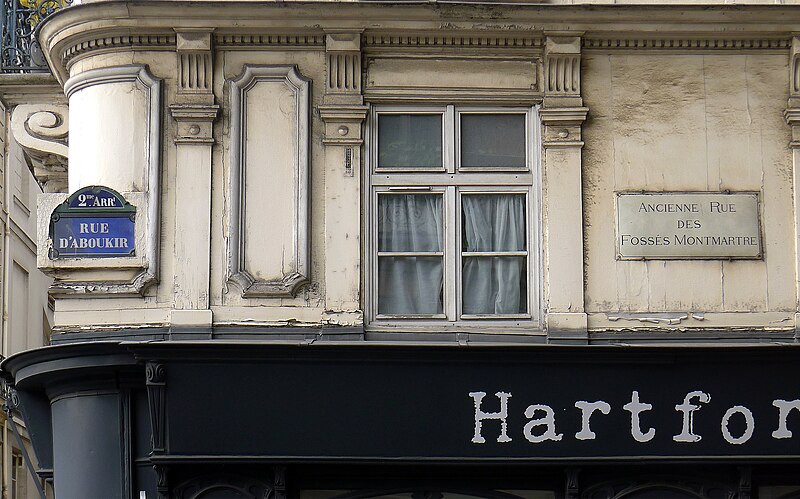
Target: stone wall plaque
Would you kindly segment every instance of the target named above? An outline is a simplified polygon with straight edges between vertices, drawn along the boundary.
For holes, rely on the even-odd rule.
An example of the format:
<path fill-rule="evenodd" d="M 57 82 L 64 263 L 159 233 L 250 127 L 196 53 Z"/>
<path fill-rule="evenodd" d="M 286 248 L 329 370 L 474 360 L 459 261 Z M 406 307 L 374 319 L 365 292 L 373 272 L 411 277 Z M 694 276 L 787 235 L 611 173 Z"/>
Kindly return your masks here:
<path fill-rule="evenodd" d="M 622 259 L 759 259 L 763 257 L 759 216 L 758 194 L 750 192 L 728 193 L 687 192 L 683 193 L 617 193 L 617 229 L 616 238 L 617 258 Z"/>
<path fill-rule="evenodd" d="M 50 235 L 52 242 L 50 257 L 54 259 L 73 257 L 120 257 L 135 256 L 135 222 L 136 208 L 129 203 L 118 193 L 112 189 L 100 186 L 89 186 L 78 190 L 54 210 L 51 216 Z"/>

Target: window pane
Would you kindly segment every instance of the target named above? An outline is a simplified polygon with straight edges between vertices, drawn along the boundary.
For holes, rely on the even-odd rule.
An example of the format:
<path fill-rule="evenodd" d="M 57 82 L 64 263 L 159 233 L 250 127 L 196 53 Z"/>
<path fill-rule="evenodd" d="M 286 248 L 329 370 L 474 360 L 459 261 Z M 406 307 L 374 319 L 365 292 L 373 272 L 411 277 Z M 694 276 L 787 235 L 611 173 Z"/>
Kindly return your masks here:
<path fill-rule="evenodd" d="M 526 164 L 525 115 L 521 114 L 461 114 L 461 167 L 512 168 L 524 168 Z"/>
<path fill-rule="evenodd" d="M 463 306 L 462 310 L 465 315 L 482 314 L 496 315 L 503 314 L 522 314 L 527 313 L 527 274 L 525 257 L 464 257 L 463 262 L 462 293 Z"/>
<path fill-rule="evenodd" d="M 437 194 L 380 194 L 379 198 L 378 215 L 378 250 L 399 252 L 442 251 L 442 196 Z"/>
<path fill-rule="evenodd" d="M 438 114 L 429 115 L 421 114 L 380 114 L 378 118 L 378 167 L 385 168 L 441 168 L 443 164 L 442 157 L 442 115 Z"/>
<path fill-rule="evenodd" d="M 525 251 L 527 247 L 526 243 L 525 196 L 521 194 L 479 194 L 462 195 L 462 250 L 468 252 L 480 251 L 484 252 L 503 251 Z"/>
<path fill-rule="evenodd" d="M 443 313 L 442 297 L 443 287 L 443 266 L 441 257 L 380 257 L 378 263 L 378 314 L 399 315 L 424 314 L 430 315 Z"/>

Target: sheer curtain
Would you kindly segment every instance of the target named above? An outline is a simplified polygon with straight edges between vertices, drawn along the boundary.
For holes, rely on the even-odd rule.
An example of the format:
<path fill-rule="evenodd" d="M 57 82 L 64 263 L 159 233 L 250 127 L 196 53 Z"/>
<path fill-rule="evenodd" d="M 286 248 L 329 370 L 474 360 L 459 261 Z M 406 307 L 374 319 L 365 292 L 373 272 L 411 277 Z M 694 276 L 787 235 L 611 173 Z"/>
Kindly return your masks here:
<path fill-rule="evenodd" d="M 443 281 L 443 256 L 430 254 L 443 252 L 442 196 L 437 194 L 385 194 L 379 196 L 378 211 L 378 249 L 380 253 L 392 253 L 378 256 L 378 313 L 390 315 L 430 315 L 443 313 L 442 297 Z"/>
<path fill-rule="evenodd" d="M 516 194 L 462 195 L 462 263 L 463 267 L 462 286 L 463 313 L 468 315 L 477 314 L 519 314 L 527 312 L 526 256 L 493 256 L 486 253 L 507 252 L 526 252 L 525 207 L 525 196 Z M 480 256 L 470 256 L 468 252 L 481 252 Z"/>

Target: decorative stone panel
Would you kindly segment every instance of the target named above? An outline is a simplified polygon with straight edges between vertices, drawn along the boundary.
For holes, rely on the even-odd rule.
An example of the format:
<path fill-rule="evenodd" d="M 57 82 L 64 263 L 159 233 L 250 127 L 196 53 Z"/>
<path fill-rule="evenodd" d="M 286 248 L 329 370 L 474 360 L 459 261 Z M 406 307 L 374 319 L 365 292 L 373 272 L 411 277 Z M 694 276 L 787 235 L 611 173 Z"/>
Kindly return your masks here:
<path fill-rule="evenodd" d="M 231 144 L 228 239 L 228 280 L 241 288 L 243 297 L 270 297 L 293 296 L 309 278 L 308 162 L 309 158 L 309 81 L 300 74 L 295 66 L 251 66 L 247 65 L 240 76 L 230 81 Z"/>
<path fill-rule="evenodd" d="M 93 69 L 75 75 L 65 83 L 64 90 L 70 102 L 70 147 L 69 192 L 90 185 L 103 185 L 116 190 L 137 208 L 135 235 L 136 255 L 128 257 L 102 258 L 95 257 L 51 259 L 48 252 L 52 245 L 48 232 L 50 216 L 54 208 L 67 197 L 63 193 L 42 194 L 39 201 L 37 262 L 41 270 L 57 276 L 50 293 L 57 295 L 142 295 L 150 285 L 157 281 L 159 264 L 161 116 L 161 80 L 154 77 L 145 65 L 127 65 Z"/>

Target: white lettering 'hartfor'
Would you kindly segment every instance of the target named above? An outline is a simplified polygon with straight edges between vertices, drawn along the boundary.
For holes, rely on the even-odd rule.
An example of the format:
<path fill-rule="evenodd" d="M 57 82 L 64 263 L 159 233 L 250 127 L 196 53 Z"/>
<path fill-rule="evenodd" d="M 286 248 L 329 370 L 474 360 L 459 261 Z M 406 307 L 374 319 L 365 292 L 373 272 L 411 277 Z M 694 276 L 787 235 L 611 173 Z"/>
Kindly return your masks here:
<path fill-rule="evenodd" d="M 623 409 L 631 413 L 631 436 L 638 442 L 644 443 L 653 439 L 655 435 L 655 429 L 651 428 L 646 432 L 642 432 L 640 424 L 639 414 L 642 412 L 651 410 L 653 408 L 652 404 L 642 403 L 639 400 L 639 396 L 638 391 L 632 391 L 631 401 L 623 406 Z"/>
<path fill-rule="evenodd" d="M 475 421 L 474 434 L 472 442 L 481 444 L 487 442 L 482 435 L 482 420 L 499 420 L 501 429 L 497 442 L 502 443 L 510 442 L 512 440 L 507 434 L 508 400 L 512 395 L 510 393 L 502 392 L 494 393 L 500 400 L 500 410 L 494 413 L 484 412 L 481 408 L 482 401 L 486 394 L 485 392 L 470 392 L 469 396 L 473 398 L 475 410 Z"/>
<path fill-rule="evenodd" d="M 677 442 L 688 442 L 692 443 L 700 441 L 702 437 L 693 433 L 694 412 L 698 410 L 701 406 L 690 403 L 690 399 L 697 398 L 700 403 L 709 403 L 711 399 L 710 395 L 701 391 L 691 391 L 685 397 L 683 403 L 675 406 L 675 410 L 683 413 L 682 432 L 678 435 L 673 436 L 673 440 Z"/>
<path fill-rule="evenodd" d="M 754 429 L 754 418 L 752 412 L 746 407 L 737 405 L 728 409 L 724 415 L 721 422 L 721 429 L 723 436 L 728 443 L 738 445 L 745 443 L 752 437 Z M 742 414 L 745 419 L 745 431 L 740 437 L 733 437 L 728 427 L 729 420 L 736 413 Z"/>
<path fill-rule="evenodd" d="M 779 409 L 779 424 L 778 429 L 772 432 L 772 437 L 778 439 L 791 438 L 793 434 L 791 430 L 788 429 L 787 424 L 788 415 L 792 409 L 800 410 L 800 400 L 795 400 L 789 401 L 778 399 L 772 402 L 772 405 Z"/>
<path fill-rule="evenodd" d="M 611 407 L 607 402 L 601 401 L 592 402 L 578 401 L 573 405 L 581 410 L 581 430 L 575 434 L 575 438 L 579 440 L 592 440 L 596 438 L 596 434 L 590 428 L 589 421 L 593 413 L 599 410 L 602 414 L 606 415 L 610 413 Z"/>
<path fill-rule="evenodd" d="M 483 411 L 482 404 L 487 392 L 468 392 L 474 403 L 474 435 L 471 442 L 484 445 L 487 441 L 482 435 L 483 421 L 497 421 L 500 427 L 499 435 L 496 440 L 499 444 L 513 441 L 508 435 L 509 400 L 512 393 L 499 391 L 494 394 L 499 401 L 499 410 L 495 412 Z M 523 415 L 530 420 L 522 428 L 523 435 L 528 442 L 536 444 L 548 441 L 561 441 L 564 435 L 556 431 L 556 414 L 552 406 L 541 404 L 527 406 Z M 720 427 L 723 438 L 729 445 L 740 445 L 747 443 L 754 436 L 755 420 L 753 412 L 743 405 L 736 405 L 726 410 L 720 422 Z M 673 441 L 678 442 L 696 443 L 702 441 L 702 436 L 694 433 L 694 413 L 711 402 L 711 394 L 698 390 L 687 392 L 682 403 L 674 406 L 675 410 L 682 414 L 682 432 L 672 437 Z M 634 390 L 631 395 L 631 400 L 621 408 L 630 413 L 631 435 L 636 442 L 647 443 L 654 439 L 656 432 L 655 428 L 642 429 L 641 413 L 653 410 L 653 405 L 639 400 L 639 392 Z M 598 435 L 591 429 L 590 422 L 596 411 L 606 416 L 611 413 L 611 404 L 601 400 L 591 402 L 580 400 L 573 404 L 580 412 L 580 430 L 574 436 L 576 440 L 596 440 Z M 778 409 L 778 428 L 770 433 L 774 439 L 788 439 L 793 437 L 793 433 L 789 428 L 788 420 L 793 410 L 800 413 L 800 399 L 791 400 L 775 399 L 771 404 Z M 738 424 L 734 425 L 734 432 L 742 432 L 737 437 L 731 432 L 730 421 L 739 417 L 743 419 L 744 429 Z"/>
<path fill-rule="evenodd" d="M 529 405 L 524 414 L 528 418 L 532 418 L 537 411 L 541 411 L 546 414 L 542 417 L 537 419 L 533 419 L 524 425 L 523 432 L 525 438 L 532 443 L 540 443 L 548 440 L 559 441 L 563 438 L 563 434 L 557 434 L 555 427 L 555 415 L 553 410 L 550 406 L 544 405 Z M 545 432 L 540 435 L 533 435 L 533 429 L 539 426 L 546 426 Z"/>

